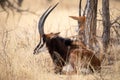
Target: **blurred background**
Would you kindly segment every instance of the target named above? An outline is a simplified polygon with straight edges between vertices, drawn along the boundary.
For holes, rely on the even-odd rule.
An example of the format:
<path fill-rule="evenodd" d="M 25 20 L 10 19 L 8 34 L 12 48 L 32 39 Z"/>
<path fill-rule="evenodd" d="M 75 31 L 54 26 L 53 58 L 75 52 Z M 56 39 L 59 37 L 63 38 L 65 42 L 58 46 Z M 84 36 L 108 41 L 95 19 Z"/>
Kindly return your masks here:
<path fill-rule="evenodd" d="M 77 34 L 76 30 L 78 25 L 77 22 L 69 18 L 69 16 L 78 16 L 78 12 L 79 0 L 29 0 L 23 0 L 21 4 L 15 4 L 21 0 L 10 0 L 11 4 L 12 2 L 14 6 L 24 11 L 20 11 L 9 6 L 5 7 L 5 11 L 1 6 L 0 9 L 0 80 L 50 80 L 54 80 L 52 79 L 59 80 L 78 80 L 84 78 L 83 80 L 89 79 L 90 80 L 95 80 L 97 75 L 92 76 L 92 75 L 85 76 L 81 75 L 79 77 L 74 77 L 75 75 L 71 78 L 68 78 L 68 76 L 56 75 L 53 72 L 53 64 L 48 53 L 46 49 L 42 52 L 37 55 L 33 55 L 33 51 L 39 41 L 38 24 L 39 19 L 40 17 L 47 8 L 51 5 L 53 5 L 59 2 L 59 4 L 53 11 L 49 16 L 46 21 L 44 27 L 45 25 L 45 33 L 56 32 L 61 32 L 60 36 L 65 37 L 69 37 Z M 120 0 L 110 0 L 110 14 L 111 20 L 113 20 L 118 16 L 120 16 Z M 103 74 L 105 74 L 104 76 L 111 80 L 115 80 L 111 75 L 112 72 L 116 72 L 115 73 L 116 80 L 118 80 L 120 71 L 120 65 L 117 64 L 112 66 L 114 67 L 110 67 L 105 70 L 109 71 Z M 99 11 L 103 10 L 102 9 L 101 4 L 101 0 L 98 0 L 98 14 L 97 19 L 101 20 L 101 17 Z M 98 32 L 97 34 L 101 37 L 102 31 L 102 23 L 98 22 L 97 28 Z M 84 10 L 85 3 L 86 5 L 85 0 L 83 0 L 82 3 L 82 7 Z M 115 51 L 119 51 L 120 54 L 120 47 L 114 47 Z M 8 5 L 8 3 L 5 4 Z M 5 0 L 0 0 L 3 1 Z"/>

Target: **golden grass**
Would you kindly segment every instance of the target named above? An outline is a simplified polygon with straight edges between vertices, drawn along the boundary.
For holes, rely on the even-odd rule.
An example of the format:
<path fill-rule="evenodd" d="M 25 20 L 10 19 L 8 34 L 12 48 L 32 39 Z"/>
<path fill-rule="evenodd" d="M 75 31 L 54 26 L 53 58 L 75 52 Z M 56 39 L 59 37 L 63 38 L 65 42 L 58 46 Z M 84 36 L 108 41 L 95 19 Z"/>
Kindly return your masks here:
<path fill-rule="evenodd" d="M 119 80 L 120 68 L 120 54 L 119 56 L 120 50 L 120 45 L 116 46 L 111 46 L 109 52 L 110 50 L 112 54 L 106 56 L 110 57 L 109 56 L 113 58 L 114 60 L 114 64 L 110 65 L 103 65 L 102 71 L 101 75 L 96 73 L 95 74 L 85 75 L 79 74 L 81 75 L 60 75 L 54 74 L 53 68 L 53 64 L 47 51 L 48 50 L 46 50 L 42 52 L 37 55 L 33 55 L 33 51 L 35 47 L 39 41 L 39 37 L 37 27 L 37 23 L 39 19 L 39 17 L 25 12 L 21 15 L 22 14 L 16 13 L 13 16 L 11 12 L 7 20 L 6 17 L 7 14 L 4 12 L 1 13 L 0 14 L 0 80 L 49 80 L 82 80 L 109 80 Z M 77 22 L 69 18 L 68 16 L 74 15 L 78 15 L 78 9 L 76 5 L 78 5 L 79 0 L 72 0 L 72 2 L 65 0 L 67 1 L 62 1 L 58 7 L 53 11 L 47 19 L 45 25 L 45 33 L 53 32 L 57 32 L 60 31 L 61 33 L 60 35 L 64 37 L 68 37 L 76 34 L 75 30 L 77 25 Z M 41 15 L 49 5 L 54 3 L 58 1 L 56 0 L 51 3 L 46 3 L 45 1 L 37 0 L 34 1 L 24 0 L 23 7 L 24 8 L 28 7 L 32 10 L 35 11 Z M 115 16 L 118 15 L 119 11 L 115 9 Z M 114 2 L 116 5 L 117 6 L 114 6 L 119 8 L 119 4 L 113 1 L 110 3 Z M 100 27 L 101 27 L 99 23 L 98 31 L 102 32 Z"/>

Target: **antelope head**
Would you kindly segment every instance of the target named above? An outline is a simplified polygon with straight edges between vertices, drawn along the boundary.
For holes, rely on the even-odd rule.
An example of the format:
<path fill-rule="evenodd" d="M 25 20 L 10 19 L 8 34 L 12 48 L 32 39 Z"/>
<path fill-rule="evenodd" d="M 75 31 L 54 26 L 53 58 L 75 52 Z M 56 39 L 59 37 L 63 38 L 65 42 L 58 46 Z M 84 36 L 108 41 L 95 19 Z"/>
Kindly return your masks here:
<path fill-rule="evenodd" d="M 86 18 L 85 16 L 78 16 L 80 17 L 74 16 L 68 16 L 71 18 L 78 21 L 79 23 L 80 21 L 79 31 L 84 31 Z"/>
<path fill-rule="evenodd" d="M 55 37 L 60 33 L 55 33 L 45 34 L 44 31 L 44 25 L 45 21 L 48 16 L 52 11 L 59 3 L 55 4 L 52 8 L 51 6 L 44 12 L 39 21 L 38 27 L 40 38 L 40 42 L 39 43 L 34 50 L 33 54 L 38 54 L 40 50 L 44 45 L 47 39 L 50 39 Z"/>

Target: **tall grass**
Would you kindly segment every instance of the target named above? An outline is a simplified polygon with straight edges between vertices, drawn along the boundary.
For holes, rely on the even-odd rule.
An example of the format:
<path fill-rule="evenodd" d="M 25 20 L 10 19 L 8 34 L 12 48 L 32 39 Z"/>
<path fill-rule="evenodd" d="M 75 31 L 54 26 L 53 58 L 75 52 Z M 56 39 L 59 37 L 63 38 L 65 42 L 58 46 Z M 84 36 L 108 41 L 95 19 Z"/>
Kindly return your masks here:
<path fill-rule="evenodd" d="M 39 18 L 38 16 L 32 15 L 28 13 L 22 13 L 24 14 L 15 13 L 14 17 L 13 15 L 10 11 L 10 15 L 6 23 L 6 13 L 2 12 L 3 13 L 0 13 L 0 59 L 0 80 L 49 80 L 76 80 L 119 80 L 120 68 L 120 54 L 119 56 L 120 50 L 120 45 L 110 45 L 110 47 L 107 55 L 108 59 L 102 66 L 102 70 L 101 74 L 96 74 L 98 73 L 86 75 L 80 74 L 82 75 L 60 75 L 54 74 L 53 68 L 54 68 L 52 61 L 49 54 L 46 49 L 45 47 L 43 51 L 37 55 L 33 55 L 33 51 L 35 47 L 39 41 L 39 36 L 37 28 L 37 25 Z M 77 5 L 79 0 L 72 0 L 72 4 L 70 1 L 61 2 L 57 9 L 54 10 L 50 15 L 46 21 L 45 26 L 45 33 L 54 32 L 61 32 L 60 36 L 67 37 L 77 34 L 75 30 L 77 25 L 77 22 L 72 20 L 67 16 L 74 15 L 78 15 L 78 9 L 76 5 Z M 49 5 L 54 3 L 54 1 L 51 3 L 47 3 L 44 1 L 41 3 L 45 3 L 41 5 L 39 3 L 42 1 L 36 0 L 35 1 L 37 2 L 33 2 L 28 0 L 24 0 L 23 7 L 29 7 L 41 15 Z M 100 29 L 97 31 L 101 31 L 101 30 L 100 26 L 98 29 Z M 110 63 L 107 61 L 111 61 L 112 64 L 108 64 Z M 116 10 L 116 14 L 119 13 Z M 29 6 L 30 4 L 34 6 Z"/>

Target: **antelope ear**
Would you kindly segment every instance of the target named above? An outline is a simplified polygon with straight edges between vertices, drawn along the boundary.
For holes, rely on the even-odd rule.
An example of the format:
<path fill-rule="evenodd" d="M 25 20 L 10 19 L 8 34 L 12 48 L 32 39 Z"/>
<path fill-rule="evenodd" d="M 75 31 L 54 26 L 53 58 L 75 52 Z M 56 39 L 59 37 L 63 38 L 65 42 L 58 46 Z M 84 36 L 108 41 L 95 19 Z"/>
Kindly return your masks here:
<path fill-rule="evenodd" d="M 59 32 L 55 33 L 55 35 L 57 36 L 61 33 Z"/>
<path fill-rule="evenodd" d="M 55 37 L 59 36 L 60 32 L 56 32 L 58 33 L 52 33 L 51 38 L 50 36 L 51 40 L 53 38 L 57 38 Z"/>
<path fill-rule="evenodd" d="M 80 16 L 78 17 L 74 16 L 68 16 L 71 18 L 80 22 L 84 23 L 86 18 L 85 16 Z"/>
<path fill-rule="evenodd" d="M 71 18 L 75 20 L 78 20 L 79 22 L 79 17 L 73 16 L 68 16 Z"/>

